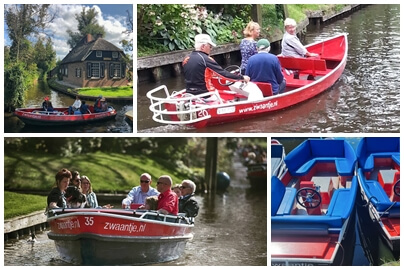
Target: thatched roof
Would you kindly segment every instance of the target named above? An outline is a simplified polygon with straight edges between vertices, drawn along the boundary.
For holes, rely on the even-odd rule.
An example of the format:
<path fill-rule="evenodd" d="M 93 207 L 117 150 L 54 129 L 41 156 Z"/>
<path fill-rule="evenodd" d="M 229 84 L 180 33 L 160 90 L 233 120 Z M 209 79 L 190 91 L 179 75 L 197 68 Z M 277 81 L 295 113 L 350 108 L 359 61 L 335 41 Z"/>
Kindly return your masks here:
<path fill-rule="evenodd" d="M 86 35 L 66 56 L 62 61 L 61 64 L 64 64 L 74 62 L 80 62 L 85 61 L 87 57 L 91 54 L 92 51 L 116 51 L 122 53 L 124 52 L 122 50 L 111 43 L 100 37 L 95 38 L 90 34 Z"/>

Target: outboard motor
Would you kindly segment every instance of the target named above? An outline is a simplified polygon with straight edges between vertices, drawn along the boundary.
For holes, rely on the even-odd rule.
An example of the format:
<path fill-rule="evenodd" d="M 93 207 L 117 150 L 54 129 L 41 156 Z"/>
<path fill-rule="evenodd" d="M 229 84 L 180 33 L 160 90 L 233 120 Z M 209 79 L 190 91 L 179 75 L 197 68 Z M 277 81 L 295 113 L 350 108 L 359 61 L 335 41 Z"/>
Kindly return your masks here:
<path fill-rule="evenodd" d="M 247 97 L 248 101 L 252 101 L 261 100 L 264 98 L 263 94 L 261 90 L 257 85 L 253 83 L 235 82 L 234 84 L 230 85 L 229 86 L 230 90 L 234 91 Z"/>

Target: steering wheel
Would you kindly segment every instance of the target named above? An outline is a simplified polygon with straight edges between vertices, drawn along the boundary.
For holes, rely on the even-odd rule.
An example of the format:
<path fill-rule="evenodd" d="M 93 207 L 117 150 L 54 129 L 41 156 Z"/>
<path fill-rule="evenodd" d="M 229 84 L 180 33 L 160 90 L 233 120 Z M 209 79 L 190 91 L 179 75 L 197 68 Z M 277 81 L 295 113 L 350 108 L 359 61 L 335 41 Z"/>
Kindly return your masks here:
<path fill-rule="evenodd" d="M 241 72 L 241 68 L 237 65 L 230 65 L 223 69 L 234 74 L 240 74 Z M 229 86 L 235 83 L 235 81 L 230 81 L 226 80 L 223 82 L 221 77 L 219 77 L 218 82 L 220 85 L 225 86 Z"/>
<path fill-rule="evenodd" d="M 395 195 L 400 196 L 400 180 L 398 180 L 394 185 L 394 189 L 393 187 L 394 193 Z"/>
<path fill-rule="evenodd" d="M 306 187 L 307 188 L 302 188 L 297 192 L 296 196 L 296 200 L 299 204 L 305 208 L 314 208 L 318 207 L 321 203 L 321 196 L 319 192 L 314 189 Z"/>

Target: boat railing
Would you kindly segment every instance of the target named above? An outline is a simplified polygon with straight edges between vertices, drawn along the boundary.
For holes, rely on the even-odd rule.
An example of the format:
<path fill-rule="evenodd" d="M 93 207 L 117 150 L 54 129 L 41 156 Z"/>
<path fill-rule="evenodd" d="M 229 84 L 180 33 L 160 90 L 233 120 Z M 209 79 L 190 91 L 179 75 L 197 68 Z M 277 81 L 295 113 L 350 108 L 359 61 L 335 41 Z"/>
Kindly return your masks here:
<path fill-rule="evenodd" d="M 205 110 L 211 106 L 208 102 L 213 102 L 219 105 L 224 104 L 224 103 L 217 91 L 212 91 L 198 95 L 188 94 L 183 90 L 178 92 L 174 91 L 171 95 L 165 85 L 160 86 L 150 91 L 145 95 L 152 101 L 149 108 L 153 115 L 153 120 L 160 123 L 169 124 L 175 124 L 182 125 L 199 122 L 210 118 L 212 116 Z M 176 108 L 168 110 L 167 106 L 171 106 L 170 105 Z M 157 96 L 158 94 L 164 97 Z"/>
<path fill-rule="evenodd" d="M 185 213 L 178 213 L 178 215 L 163 214 L 156 212 L 158 211 L 139 210 L 139 209 L 134 211 L 135 216 L 137 216 L 142 219 L 154 220 L 173 223 L 193 224 L 194 222 L 194 218 L 192 217 L 186 217 Z"/>

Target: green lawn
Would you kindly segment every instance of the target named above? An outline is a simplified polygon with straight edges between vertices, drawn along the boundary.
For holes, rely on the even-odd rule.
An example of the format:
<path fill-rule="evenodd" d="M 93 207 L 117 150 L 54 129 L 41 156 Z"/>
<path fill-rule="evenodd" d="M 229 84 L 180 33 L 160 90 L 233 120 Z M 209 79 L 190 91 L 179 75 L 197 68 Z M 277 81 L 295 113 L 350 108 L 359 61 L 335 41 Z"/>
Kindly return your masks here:
<path fill-rule="evenodd" d="M 79 95 L 92 96 L 97 96 L 102 95 L 107 98 L 110 97 L 133 97 L 133 87 L 125 86 L 124 87 L 104 88 L 84 88 L 78 89 L 76 90 Z"/>
<path fill-rule="evenodd" d="M 29 214 L 33 212 L 42 210 L 45 211 L 47 197 L 45 196 L 22 194 L 5 191 L 4 194 L 4 219 L 7 219 L 15 217 Z"/>
<path fill-rule="evenodd" d="M 6 190 L 14 189 L 25 190 L 50 191 L 54 185 L 55 175 L 60 168 L 66 168 L 70 170 L 78 170 L 80 174 L 88 176 L 92 182 L 93 188 L 95 192 L 107 192 L 111 193 L 128 191 L 133 187 L 139 185 L 139 178 L 140 174 L 147 172 L 151 174 L 153 178 L 152 186 L 155 187 L 156 183 L 158 177 L 164 174 L 170 175 L 173 179 L 174 183 L 180 183 L 186 175 L 180 173 L 181 171 L 173 169 L 173 165 L 167 160 L 157 159 L 153 160 L 147 157 L 135 156 L 131 156 L 127 154 L 110 154 L 98 152 L 90 154 L 82 154 L 72 157 L 64 157 L 58 158 L 57 156 L 44 154 L 39 155 L 27 154 L 6 155 L 4 158 L 4 185 Z"/>

